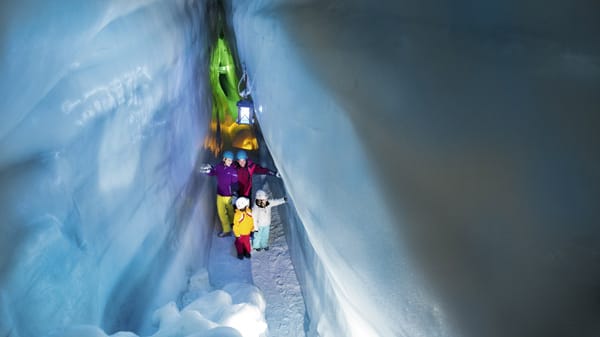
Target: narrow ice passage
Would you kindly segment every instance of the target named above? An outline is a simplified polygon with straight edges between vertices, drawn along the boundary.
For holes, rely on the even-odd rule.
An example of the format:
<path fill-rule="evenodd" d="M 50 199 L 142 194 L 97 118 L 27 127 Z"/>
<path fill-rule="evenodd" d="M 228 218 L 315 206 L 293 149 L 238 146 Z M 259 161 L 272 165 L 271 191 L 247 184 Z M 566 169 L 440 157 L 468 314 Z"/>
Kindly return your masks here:
<path fill-rule="evenodd" d="M 293 268 L 283 230 L 283 225 L 285 209 L 273 208 L 270 242 L 270 249 L 266 251 L 253 251 L 251 259 L 237 260 L 232 237 L 219 238 L 213 234 L 208 268 L 211 284 L 217 288 L 221 288 L 231 283 L 240 283 L 253 284 L 260 289 L 265 301 L 265 317 L 268 324 L 268 336 L 277 336 L 300 337 L 305 336 L 304 330 L 305 308 L 300 287 Z M 263 180 L 262 189 L 271 194 L 268 178 L 258 179 Z M 215 223 L 216 228 L 221 224 Z"/>
<path fill-rule="evenodd" d="M 491 0 L 487 1 L 383 0 L 0 0 L 0 337 L 182 337 L 257 335 L 269 324 L 275 337 L 306 333 L 306 337 L 413 337 L 600 336 L 600 209 L 600 42 L 600 3 L 596 0 Z M 278 209 L 288 248 L 255 255 L 233 279 L 246 282 L 212 286 L 208 272 L 211 248 L 225 254 L 232 249 L 227 241 L 214 241 L 214 182 L 196 174 L 199 164 L 213 162 L 218 145 L 210 140 L 213 98 L 210 86 L 210 50 L 216 3 L 223 5 L 240 61 L 246 65 L 262 134 L 291 203 Z M 298 290 L 284 275 L 290 275 L 287 253 L 292 261 L 305 305 L 296 302 Z M 283 195 L 276 182 L 266 181 L 274 197 Z M 220 285 L 228 275 L 215 273 L 211 279 Z M 284 273 L 264 272 L 263 261 Z M 238 263 L 230 254 L 217 262 Z M 283 240 L 274 227 L 274 243 Z"/>

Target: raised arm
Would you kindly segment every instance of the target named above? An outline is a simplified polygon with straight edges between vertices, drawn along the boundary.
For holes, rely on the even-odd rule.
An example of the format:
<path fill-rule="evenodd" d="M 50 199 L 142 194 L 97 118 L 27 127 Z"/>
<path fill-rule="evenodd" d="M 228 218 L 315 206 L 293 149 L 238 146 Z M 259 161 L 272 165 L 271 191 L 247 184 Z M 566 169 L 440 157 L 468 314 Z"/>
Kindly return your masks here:
<path fill-rule="evenodd" d="M 267 175 L 276 176 L 277 172 L 261 166 L 253 162 L 249 161 L 248 163 L 248 167 L 251 172 L 251 174 L 256 174 Z"/>
<path fill-rule="evenodd" d="M 274 207 L 282 204 L 286 202 L 287 200 L 287 198 L 285 196 L 284 198 L 272 199 L 269 200 L 269 206 Z"/>

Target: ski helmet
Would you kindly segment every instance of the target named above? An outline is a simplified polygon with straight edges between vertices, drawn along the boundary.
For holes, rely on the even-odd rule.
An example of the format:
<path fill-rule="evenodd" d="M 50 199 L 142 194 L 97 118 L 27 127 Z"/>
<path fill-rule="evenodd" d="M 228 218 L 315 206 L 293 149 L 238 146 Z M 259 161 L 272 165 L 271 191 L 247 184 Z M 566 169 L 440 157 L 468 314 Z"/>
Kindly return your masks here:
<path fill-rule="evenodd" d="M 268 198 L 268 197 L 266 192 L 262 190 L 258 190 L 255 195 L 255 198 L 258 199 L 263 200 L 267 200 Z"/>
<path fill-rule="evenodd" d="M 237 209 L 243 209 L 249 206 L 249 199 L 248 199 L 244 197 L 240 197 L 238 198 L 237 199 L 235 203 Z"/>
<path fill-rule="evenodd" d="M 246 160 L 248 159 L 248 155 L 247 155 L 246 151 L 242 150 L 239 150 L 237 153 L 236 159 L 239 160 Z"/>
<path fill-rule="evenodd" d="M 233 161 L 234 157 L 234 156 L 232 152 L 230 151 L 225 151 L 223 154 L 223 159 L 232 159 Z"/>

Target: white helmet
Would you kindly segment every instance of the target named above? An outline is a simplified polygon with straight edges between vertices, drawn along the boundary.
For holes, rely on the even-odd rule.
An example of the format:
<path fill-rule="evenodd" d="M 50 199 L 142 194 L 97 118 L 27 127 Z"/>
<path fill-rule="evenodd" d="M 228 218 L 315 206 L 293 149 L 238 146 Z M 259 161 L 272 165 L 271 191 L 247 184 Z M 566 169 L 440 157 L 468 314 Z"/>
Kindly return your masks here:
<path fill-rule="evenodd" d="M 238 197 L 235 203 L 237 209 L 243 209 L 249 206 L 249 199 L 244 197 Z"/>
<path fill-rule="evenodd" d="M 256 200 L 257 199 L 266 200 L 268 199 L 268 196 L 266 192 L 262 190 L 258 190 L 255 195 Z"/>

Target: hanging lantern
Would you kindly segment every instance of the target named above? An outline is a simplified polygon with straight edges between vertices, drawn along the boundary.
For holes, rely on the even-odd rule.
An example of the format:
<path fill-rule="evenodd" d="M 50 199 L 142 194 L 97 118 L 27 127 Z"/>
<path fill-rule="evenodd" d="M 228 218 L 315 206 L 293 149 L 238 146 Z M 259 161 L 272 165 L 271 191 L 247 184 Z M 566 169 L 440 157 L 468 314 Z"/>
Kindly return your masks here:
<path fill-rule="evenodd" d="M 254 106 L 252 101 L 245 99 L 243 99 L 237 102 L 238 112 L 237 123 L 240 124 L 251 124 L 253 123 L 254 115 Z"/>

